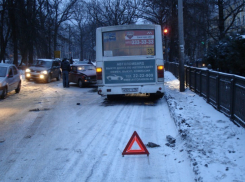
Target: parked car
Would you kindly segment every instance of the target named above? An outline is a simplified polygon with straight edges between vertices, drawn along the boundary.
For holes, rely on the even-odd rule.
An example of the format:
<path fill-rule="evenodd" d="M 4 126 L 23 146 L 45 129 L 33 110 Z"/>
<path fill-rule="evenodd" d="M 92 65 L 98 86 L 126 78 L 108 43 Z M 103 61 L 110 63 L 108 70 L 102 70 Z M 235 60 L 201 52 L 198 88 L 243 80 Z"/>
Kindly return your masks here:
<path fill-rule="evenodd" d="M 58 60 L 48 59 L 38 59 L 36 63 L 25 70 L 25 78 L 28 82 L 31 78 L 32 79 L 35 81 L 43 81 L 48 83 L 54 78 L 56 78 L 57 81 L 59 81 L 61 76 L 60 62 Z"/>
<path fill-rule="evenodd" d="M 96 82 L 96 71 L 94 66 L 90 64 L 73 64 L 71 67 L 71 71 L 69 73 L 69 82 L 77 83 L 80 88 L 86 86 L 90 85 L 91 84 L 95 84 Z"/>
<path fill-rule="evenodd" d="M 10 64 L 0 63 L 0 98 L 2 99 L 6 98 L 7 93 L 13 91 L 14 89 L 16 93 L 19 93 L 21 88 L 21 76 L 19 71 L 15 65 L 14 64 Z"/>

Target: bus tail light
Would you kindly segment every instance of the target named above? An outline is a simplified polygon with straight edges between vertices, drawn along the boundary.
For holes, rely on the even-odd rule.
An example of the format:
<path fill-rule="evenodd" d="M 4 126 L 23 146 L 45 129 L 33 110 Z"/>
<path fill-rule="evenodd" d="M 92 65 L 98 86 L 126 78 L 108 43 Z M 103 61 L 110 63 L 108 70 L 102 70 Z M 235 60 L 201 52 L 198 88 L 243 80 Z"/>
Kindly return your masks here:
<path fill-rule="evenodd" d="M 98 67 L 96 69 L 96 79 L 98 80 L 102 80 L 102 68 Z"/>
<path fill-rule="evenodd" d="M 157 69 L 158 81 L 165 81 L 163 80 L 164 76 L 164 66 L 163 65 L 159 65 L 158 67 L 157 65 Z"/>

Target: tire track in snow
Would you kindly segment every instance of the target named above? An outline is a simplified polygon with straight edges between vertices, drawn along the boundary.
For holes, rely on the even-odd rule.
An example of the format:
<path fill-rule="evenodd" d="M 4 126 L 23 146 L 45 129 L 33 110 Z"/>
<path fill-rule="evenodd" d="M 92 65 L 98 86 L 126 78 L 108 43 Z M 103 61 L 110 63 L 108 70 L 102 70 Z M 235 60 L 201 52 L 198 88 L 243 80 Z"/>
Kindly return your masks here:
<path fill-rule="evenodd" d="M 174 155 L 172 149 L 164 147 L 165 139 L 164 135 L 168 132 L 172 132 L 173 128 L 170 124 L 164 125 L 163 121 L 158 119 L 162 116 L 161 111 L 166 109 L 164 98 L 157 102 L 153 102 L 143 99 L 131 99 L 108 102 L 96 94 L 87 93 L 89 89 L 82 89 L 73 88 L 58 90 L 59 98 L 55 102 L 51 101 L 56 97 L 48 96 L 44 106 L 53 106 L 52 112 L 47 112 L 43 118 L 39 127 L 35 132 L 35 136 L 31 139 L 35 139 L 35 143 L 28 143 L 26 147 L 33 147 L 32 151 L 22 150 L 19 158 L 24 156 L 25 154 L 30 155 L 29 159 L 34 158 L 34 161 L 22 162 L 20 160 L 18 164 L 26 168 L 22 170 L 19 169 L 17 173 L 13 174 L 13 179 L 22 175 L 24 181 L 92 181 L 156 181 L 181 181 L 178 170 L 181 164 L 177 164 L 173 159 Z M 160 141 L 162 148 L 150 149 L 150 156 L 128 156 L 122 157 L 122 152 L 132 134 L 136 129 L 144 143 L 153 140 Z M 77 101 L 81 103 L 81 106 L 76 106 Z M 14 170 L 10 169 L 8 176 Z M 34 147 L 40 144 L 39 148 Z M 51 89 L 52 92 L 56 91 Z"/>
<path fill-rule="evenodd" d="M 26 146 L 30 145 L 33 141 L 32 137 L 35 133 L 42 121 L 43 113 L 29 113 L 29 109 L 31 108 L 36 104 L 32 102 L 34 98 L 42 98 L 45 94 L 45 92 L 49 92 L 50 89 L 51 91 L 55 83 L 51 83 L 51 85 L 44 85 L 43 89 L 37 92 L 34 92 L 38 86 L 31 83 L 26 83 L 25 86 L 27 87 L 23 87 L 20 93 L 24 92 L 22 97 L 18 96 L 18 102 L 10 102 L 14 99 L 14 96 L 5 100 L 3 106 L 9 107 L 16 112 L 10 115 L 4 116 L 9 119 L 6 120 L 12 122 L 11 130 L 4 127 L 8 133 L 13 133 L 11 132 L 16 131 L 14 136 L 9 137 L 7 136 L 5 144 L 9 145 L 9 142 L 13 142 L 11 149 L 11 151 L 2 152 L 0 153 L 4 154 L 1 158 L 4 163 L 0 169 L 0 173 L 6 174 L 11 168 L 14 173 L 18 173 L 18 169 L 19 167 L 18 162 L 23 160 L 28 160 L 27 157 L 22 154 L 22 150 L 24 150 Z M 25 96 L 26 92 L 28 94 L 32 94 L 30 98 Z M 26 116 L 24 117 L 29 119 L 22 119 L 22 114 Z M 18 111 L 13 109 L 18 107 Z M 16 103 L 13 106 L 12 103 Z M 18 137 L 15 139 L 12 137 Z M 21 119 L 16 119 L 20 117 Z"/>
<path fill-rule="evenodd" d="M 93 153 L 94 156 L 95 154 L 98 159 L 100 157 L 98 156 L 103 156 L 105 153 L 105 147 L 108 146 L 109 141 L 107 136 L 110 136 L 110 134 L 114 128 L 117 122 L 118 115 L 120 115 L 123 110 L 123 108 L 126 106 L 122 106 L 124 107 L 118 111 L 120 112 L 116 114 L 113 111 L 111 115 L 106 115 L 106 116 L 103 121 L 104 122 L 100 124 L 99 129 L 94 129 L 95 127 L 92 128 L 96 131 L 90 130 L 86 130 L 92 132 L 97 132 L 93 134 L 94 136 L 92 139 L 92 140 L 88 138 L 88 139 L 87 143 L 91 143 L 94 142 L 93 146 L 88 145 L 83 151 L 83 156 L 86 156 L 86 152 L 88 154 Z M 88 173 L 84 174 L 83 172 L 83 176 L 85 176 L 89 175 L 90 171 L 91 170 L 95 170 L 90 166 L 94 166 L 93 164 L 88 161 L 87 163 L 81 165 L 84 166 L 79 168 L 86 168 Z M 73 170 L 74 166 L 75 166 L 77 166 L 79 162 L 76 161 L 81 161 L 82 160 L 74 160 L 77 162 L 74 164 L 76 165 L 72 164 L 71 167 L 68 172 Z M 87 132 L 80 138 L 84 138 L 85 141 L 86 139 Z M 80 145 L 79 144 L 79 143 L 75 143 L 74 146 Z M 100 149 L 100 152 L 98 153 L 95 151 L 99 151 L 97 150 Z M 94 163 L 98 163 L 98 161 L 94 161 Z M 107 131 L 104 133 L 100 131 L 102 131 Z M 107 111 L 107 107 L 102 109 L 106 109 Z M 95 121 L 97 122 L 101 122 L 101 120 L 99 121 Z M 72 181 L 76 180 L 74 179 L 75 180 L 70 180 Z M 100 145 L 103 144 L 103 146 Z M 87 172 L 86 171 L 82 171 L 85 172 Z"/>

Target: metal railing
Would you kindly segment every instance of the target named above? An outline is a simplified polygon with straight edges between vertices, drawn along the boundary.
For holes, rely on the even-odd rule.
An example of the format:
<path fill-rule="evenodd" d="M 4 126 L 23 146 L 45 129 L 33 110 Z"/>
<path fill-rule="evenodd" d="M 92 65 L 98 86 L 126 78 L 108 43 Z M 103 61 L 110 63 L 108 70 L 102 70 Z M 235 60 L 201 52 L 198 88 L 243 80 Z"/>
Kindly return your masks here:
<path fill-rule="evenodd" d="M 216 109 L 222 112 L 227 116 L 234 122 L 239 125 L 245 128 L 245 77 L 238 76 L 233 74 L 228 74 L 206 69 L 187 66 L 185 66 L 185 86 L 190 88 L 189 89 L 205 98 L 204 99 Z M 179 79 L 179 70 L 178 72 L 179 67 L 178 63 L 167 62 L 165 65 L 165 70 L 171 72 L 175 77 Z"/>

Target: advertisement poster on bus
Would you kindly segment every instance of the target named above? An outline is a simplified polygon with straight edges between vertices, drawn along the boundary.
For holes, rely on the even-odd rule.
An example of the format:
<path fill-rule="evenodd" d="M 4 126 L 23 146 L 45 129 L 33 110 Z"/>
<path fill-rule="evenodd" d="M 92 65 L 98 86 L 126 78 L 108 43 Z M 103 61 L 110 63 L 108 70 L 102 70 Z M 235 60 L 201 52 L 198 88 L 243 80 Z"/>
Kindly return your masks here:
<path fill-rule="evenodd" d="M 125 45 L 128 46 L 147 45 L 154 45 L 154 30 L 143 30 L 145 31 L 139 30 L 134 30 L 132 31 L 126 31 L 125 34 Z"/>
<path fill-rule="evenodd" d="M 155 82 L 155 61 L 153 60 L 135 60 L 133 61 L 108 61 L 104 62 L 105 74 L 105 84 L 109 84 L 128 83 L 144 83 Z"/>
<path fill-rule="evenodd" d="M 103 33 L 103 56 L 107 57 L 124 56 L 128 56 L 149 55 L 155 55 L 155 31 L 153 30 L 136 30 L 132 29 L 134 30 L 119 31 L 109 32 Z"/>

